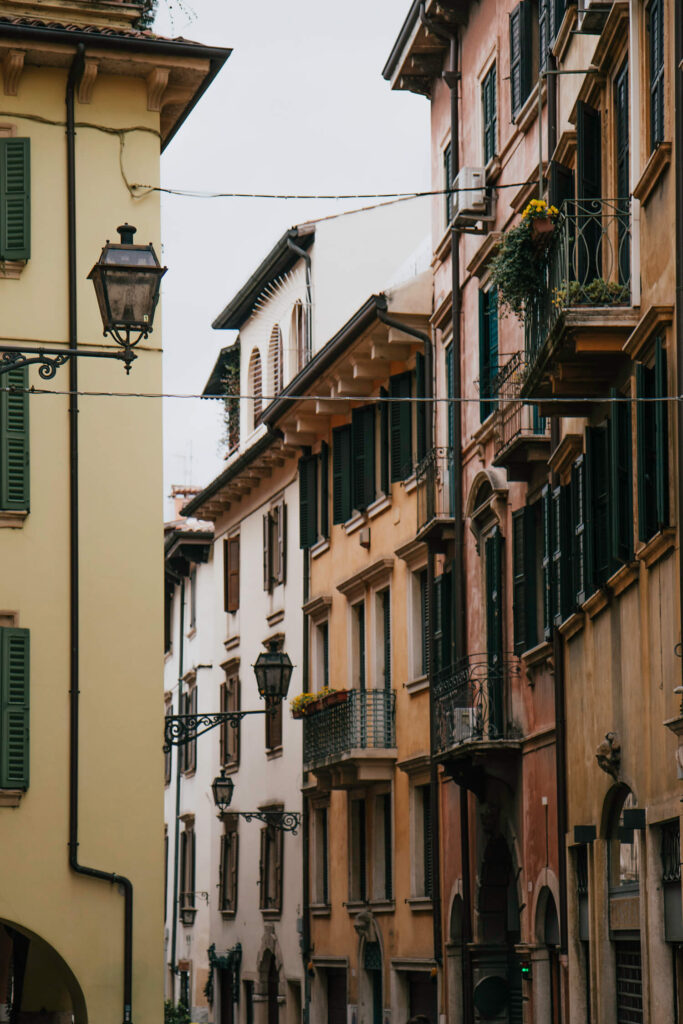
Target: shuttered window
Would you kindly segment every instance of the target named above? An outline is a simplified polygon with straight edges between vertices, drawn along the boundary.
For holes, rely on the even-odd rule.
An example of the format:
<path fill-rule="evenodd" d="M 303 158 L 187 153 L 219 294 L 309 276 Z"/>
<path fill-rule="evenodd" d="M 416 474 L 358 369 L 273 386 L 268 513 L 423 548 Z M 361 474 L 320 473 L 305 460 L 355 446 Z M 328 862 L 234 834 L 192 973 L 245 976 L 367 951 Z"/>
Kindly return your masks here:
<path fill-rule="evenodd" d="M 390 377 L 389 388 L 390 398 L 399 400 L 390 403 L 390 474 L 392 483 L 403 480 L 410 476 L 413 470 L 412 459 L 412 415 L 411 402 L 406 400 L 412 397 L 411 373 L 407 372 Z"/>
<path fill-rule="evenodd" d="M 479 291 L 479 368 L 480 416 L 482 422 L 493 412 L 496 406 L 493 390 L 495 378 L 498 372 L 498 298 L 496 289 L 491 289 L 487 292 Z"/>
<path fill-rule="evenodd" d="M 484 163 L 487 164 L 494 156 L 496 152 L 497 134 L 497 107 L 496 84 L 496 67 L 495 62 L 484 78 L 481 85 L 482 105 L 483 135 Z"/>
<path fill-rule="evenodd" d="M 285 583 L 286 577 L 286 522 L 287 508 L 285 502 L 281 501 L 263 515 L 263 580 L 264 589 L 269 592 L 276 586 Z"/>
<path fill-rule="evenodd" d="M 584 203 L 589 200 L 598 200 L 602 198 L 602 168 L 601 153 L 602 145 L 600 113 L 582 101 L 577 101 L 577 199 Z M 598 277 L 602 276 L 602 264 L 601 227 L 600 218 L 579 212 L 577 219 L 577 226 L 581 242 L 578 246 L 578 279 L 583 286 Z"/>
<path fill-rule="evenodd" d="M 319 502 L 319 510 L 320 536 L 323 538 L 328 538 L 330 533 L 329 518 L 329 447 L 326 442 L 322 442 L 319 457 L 320 475 Z"/>
<path fill-rule="evenodd" d="M 180 836 L 180 909 L 195 910 L 195 872 L 196 850 L 196 838 L 194 830 L 194 820 L 186 822 L 185 827 Z"/>
<path fill-rule="evenodd" d="M 449 142 L 444 151 L 443 157 L 444 179 L 444 189 L 451 189 L 453 182 L 452 148 Z M 450 224 L 452 218 L 453 202 L 453 192 L 446 192 L 445 199 L 445 205 L 446 227 Z"/>
<path fill-rule="evenodd" d="M 610 504 L 611 522 L 611 552 L 612 562 L 629 563 L 633 556 L 633 530 L 631 412 L 629 404 L 621 401 L 615 401 L 612 406 L 610 425 L 610 472 L 611 500 Z M 612 398 L 618 398 L 616 391 L 611 390 Z"/>
<path fill-rule="evenodd" d="M 271 826 L 265 826 L 261 831 L 261 849 L 259 878 L 260 876 L 260 909 L 275 914 L 280 914 L 282 907 L 283 841 L 284 832 Z M 282 808 L 272 808 L 278 810 Z"/>
<path fill-rule="evenodd" d="M 558 626 L 573 610 L 573 580 L 571 556 L 572 545 L 571 524 L 571 496 L 570 489 L 566 487 L 556 487 L 551 494 L 552 566 L 552 619 Z"/>
<path fill-rule="evenodd" d="M 535 513 L 531 506 L 526 506 L 512 513 L 513 559 L 513 601 L 514 653 L 519 654 L 537 645 L 536 608 Z"/>
<path fill-rule="evenodd" d="M 433 868 L 432 855 L 433 851 L 432 812 L 430 786 L 427 784 L 416 787 L 416 795 L 418 803 L 418 815 L 421 819 L 422 831 L 420 849 L 422 856 L 422 891 L 418 894 L 429 898 L 433 897 Z"/>
<path fill-rule="evenodd" d="M 30 256 L 30 140 L 26 138 L 2 138 L 0 142 L 0 260 L 28 260 Z"/>
<path fill-rule="evenodd" d="M 370 405 L 352 410 L 352 475 L 353 507 L 359 511 L 363 511 L 375 500 L 375 405 Z"/>
<path fill-rule="evenodd" d="M 333 524 L 345 523 L 351 517 L 352 511 L 351 441 L 351 425 L 349 424 L 334 429 L 332 433 L 333 491 Z"/>
<path fill-rule="evenodd" d="M 197 738 L 194 739 L 180 746 L 180 769 L 182 773 L 193 773 L 196 769 Z M 184 715 L 195 716 L 197 713 L 197 689 L 196 684 L 183 694 L 180 700 L 180 713 Z"/>
<path fill-rule="evenodd" d="M 550 640 L 553 622 L 553 610 L 552 601 L 553 587 L 552 572 L 553 564 L 552 560 L 553 540 L 551 498 L 550 487 L 547 485 L 542 488 L 541 500 L 543 551 L 542 556 L 543 624 L 544 640 Z"/>
<path fill-rule="evenodd" d="M 386 495 L 390 495 L 390 452 L 389 439 L 390 435 L 389 426 L 389 405 L 386 400 L 388 397 L 388 391 L 384 388 L 380 388 L 379 396 L 382 400 L 379 406 L 380 428 L 380 478 L 379 483 L 381 492 Z"/>
<path fill-rule="evenodd" d="M 651 0 L 648 10 L 649 55 L 650 93 L 650 146 L 653 151 L 664 139 L 664 24 L 663 13 L 664 5 L 663 0 Z"/>
<path fill-rule="evenodd" d="M 445 571 L 434 579 L 434 620 L 433 633 L 434 655 L 435 662 L 434 666 L 435 674 L 449 668 L 452 660 L 451 644 L 452 606 L 452 577 L 450 571 Z"/>
<path fill-rule="evenodd" d="M 391 602 L 390 591 L 388 588 L 380 593 L 380 597 L 382 616 L 382 656 L 383 678 L 384 688 L 388 690 L 391 688 Z"/>
<path fill-rule="evenodd" d="M 223 766 L 235 767 L 239 764 L 240 752 L 240 734 L 241 730 L 239 721 L 235 726 L 224 720 L 219 727 L 220 751 L 220 761 Z M 239 676 L 231 676 L 220 687 L 220 709 L 222 713 L 241 711 L 240 688 Z"/>
<path fill-rule="evenodd" d="M 655 340 L 655 354 L 653 367 L 636 364 L 636 382 L 637 398 L 647 400 L 637 402 L 637 459 L 639 539 L 646 540 L 669 524 L 668 423 L 668 404 L 665 400 L 668 393 L 666 359 L 662 338 Z"/>
<path fill-rule="evenodd" d="M 4 510 L 29 510 L 29 412 L 27 388 L 28 384 L 28 367 L 21 367 L 9 371 L 0 378 L 2 390 L 0 390 L 0 508 Z"/>
<path fill-rule="evenodd" d="M 596 589 L 604 585 L 612 570 L 611 543 L 609 451 L 609 435 L 607 426 L 590 428 L 586 430 L 587 494 L 587 504 L 590 508 L 589 555 L 589 563 L 592 576 L 590 580 L 591 588 Z"/>
<path fill-rule="evenodd" d="M 268 712 L 265 716 L 265 746 L 268 751 L 278 750 L 282 747 L 283 733 L 283 702 L 279 701 L 269 708 Z"/>
<path fill-rule="evenodd" d="M 272 330 L 269 345 L 268 356 L 272 394 L 277 395 L 281 392 L 283 383 L 283 346 L 282 333 L 279 325 L 275 325 Z"/>
<path fill-rule="evenodd" d="M 586 578 L 587 556 L 586 496 L 585 491 L 585 456 L 581 455 L 575 462 L 572 468 L 571 481 L 573 543 L 572 552 L 572 572 L 574 603 L 579 606 L 585 601 L 587 594 Z"/>
<path fill-rule="evenodd" d="M 488 687 L 489 713 L 489 729 L 491 736 L 502 735 L 503 727 L 503 679 L 502 672 L 503 650 L 503 608 L 502 579 L 502 536 L 497 525 L 485 542 L 486 602 L 486 627 L 489 674 Z"/>
<path fill-rule="evenodd" d="M 417 401 L 416 406 L 416 456 L 418 463 L 425 457 L 426 453 L 427 419 L 428 413 L 428 404 L 424 401 Z M 423 400 L 426 396 L 425 377 L 425 360 L 423 354 L 417 351 L 415 368 L 416 382 L 416 397 Z"/>
<path fill-rule="evenodd" d="M 510 51 L 510 78 L 511 114 L 513 121 L 519 113 L 531 91 L 532 85 L 532 35 L 531 0 L 521 0 L 513 10 L 509 17 Z"/>
<path fill-rule="evenodd" d="M 317 481 L 318 456 L 310 455 L 299 460 L 299 520 L 300 548 L 305 549 L 314 546 L 318 541 Z"/>
<path fill-rule="evenodd" d="M 29 630 L 10 627 L 1 627 L 0 634 L 0 788 L 27 790 L 29 783 L 29 680 L 30 676 L 29 651 Z"/>
<path fill-rule="evenodd" d="M 233 914 L 237 911 L 239 837 L 237 829 L 237 816 L 229 816 L 229 820 L 225 822 L 224 831 L 220 838 L 219 881 L 219 910 L 225 914 Z"/>
<path fill-rule="evenodd" d="M 224 562 L 224 605 L 226 613 L 234 613 L 239 609 L 240 587 L 240 538 L 238 534 L 224 540 L 223 544 Z"/>
<path fill-rule="evenodd" d="M 252 429 L 256 427 L 259 423 L 263 407 L 262 392 L 262 366 L 260 354 L 258 349 L 254 349 L 251 353 L 248 376 L 249 392 L 253 399 L 252 408 Z"/>

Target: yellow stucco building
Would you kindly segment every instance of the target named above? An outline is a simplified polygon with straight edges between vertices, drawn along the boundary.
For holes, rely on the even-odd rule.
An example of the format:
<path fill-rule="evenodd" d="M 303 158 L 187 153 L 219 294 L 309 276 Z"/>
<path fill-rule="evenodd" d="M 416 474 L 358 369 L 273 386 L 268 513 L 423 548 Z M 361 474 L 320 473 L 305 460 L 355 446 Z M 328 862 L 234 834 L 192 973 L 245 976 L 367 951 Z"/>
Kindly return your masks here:
<path fill-rule="evenodd" d="M 7 348 L 40 359 L 31 349 L 79 350 L 78 360 L 57 356 L 62 368 L 17 365 L 0 378 L 0 999 L 11 1021 L 160 1021 L 163 1009 L 163 904 L 162 605 L 161 401 L 102 397 L 99 392 L 161 392 L 161 342 L 159 317 L 150 338 L 141 341 L 129 377 L 119 361 L 88 356 L 115 345 L 102 337 L 102 323 L 88 273 L 120 223 L 136 224 L 139 242 L 160 248 L 159 194 L 136 195 L 127 183 L 159 181 L 159 156 L 229 55 L 229 51 L 159 38 L 137 27 L 143 4 L 109 0 L 1 1 L 0 6 L 0 60 L 3 82 L 0 115 L 0 358 Z"/>

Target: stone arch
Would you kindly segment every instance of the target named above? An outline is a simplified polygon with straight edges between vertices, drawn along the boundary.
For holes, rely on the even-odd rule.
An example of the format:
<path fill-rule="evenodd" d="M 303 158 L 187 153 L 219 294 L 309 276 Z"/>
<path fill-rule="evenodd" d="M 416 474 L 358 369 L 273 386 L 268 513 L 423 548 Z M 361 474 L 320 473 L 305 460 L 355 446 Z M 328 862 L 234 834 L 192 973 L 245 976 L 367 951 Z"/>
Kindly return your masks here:
<path fill-rule="evenodd" d="M 621 810 L 625 801 L 631 793 L 635 800 L 635 792 L 624 782 L 618 782 L 611 786 L 604 797 L 601 814 L 599 834 L 600 838 L 606 839 L 613 838 L 612 834 L 616 827 Z"/>
<path fill-rule="evenodd" d="M 87 1024 L 88 1017 L 85 999 L 80 983 L 64 958 L 51 944 L 21 924 L 0 918 L 0 997 L 3 1003 L 8 1003 L 10 984 L 18 1003 L 10 1017 L 20 1014 L 23 1024 L 31 1024 L 33 1019 L 41 1024 L 71 1024 Z"/>
<path fill-rule="evenodd" d="M 468 493 L 465 512 L 477 544 L 478 550 L 482 536 L 491 532 L 492 528 L 497 525 L 504 537 L 506 532 L 506 523 L 508 484 L 505 470 L 489 467 L 479 471 L 475 476 Z"/>
<path fill-rule="evenodd" d="M 377 1002 L 381 1004 L 382 1011 L 386 998 L 384 976 L 385 959 L 381 932 L 370 912 L 364 911 L 358 914 L 354 922 L 354 927 L 358 935 L 358 978 L 359 1020 L 360 1024 L 370 1024 L 374 1018 L 373 1011 Z"/>
<path fill-rule="evenodd" d="M 268 1002 L 270 996 L 275 996 L 279 1008 L 284 1005 L 286 998 L 286 986 L 283 969 L 283 958 L 273 925 L 266 925 L 257 957 L 257 981 L 255 987 L 255 995 L 261 1001 Z M 275 974 L 277 978 L 276 991 L 275 995 L 273 981 Z"/>
<path fill-rule="evenodd" d="M 546 910 L 550 898 L 559 914 L 560 898 L 560 888 L 558 878 L 550 868 L 545 868 L 539 873 L 534 886 L 530 919 L 533 923 L 534 942 L 544 946 L 544 926 Z"/>

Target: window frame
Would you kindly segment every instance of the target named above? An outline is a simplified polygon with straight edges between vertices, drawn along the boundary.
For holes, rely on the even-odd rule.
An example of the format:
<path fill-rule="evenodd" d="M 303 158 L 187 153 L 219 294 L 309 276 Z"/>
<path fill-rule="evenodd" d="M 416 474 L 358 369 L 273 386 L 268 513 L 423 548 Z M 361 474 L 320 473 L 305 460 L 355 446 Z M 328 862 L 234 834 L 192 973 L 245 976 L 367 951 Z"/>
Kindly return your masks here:
<path fill-rule="evenodd" d="M 480 92 L 481 96 L 482 128 L 482 141 L 483 163 L 485 167 L 497 155 L 498 147 L 498 106 L 497 83 L 497 61 L 494 59 L 481 78 Z"/>
<path fill-rule="evenodd" d="M 283 900 L 283 879 L 284 831 L 271 825 L 265 825 L 260 831 L 259 887 L 260 893 L 259 908 L 264 917 L 278 917 L 282 914 Z M 282 804 L 260 809 L 283 811 Z"/>
<path fill-rule="evenodd" d="M 239 845 L 238 816 L 234 814 L 224 814 L 223 819 L 223 830 L 220 836 L 218 899 L 218 908 L 223 917 L 234 917 L 237 911 L 238 895 Z"/>

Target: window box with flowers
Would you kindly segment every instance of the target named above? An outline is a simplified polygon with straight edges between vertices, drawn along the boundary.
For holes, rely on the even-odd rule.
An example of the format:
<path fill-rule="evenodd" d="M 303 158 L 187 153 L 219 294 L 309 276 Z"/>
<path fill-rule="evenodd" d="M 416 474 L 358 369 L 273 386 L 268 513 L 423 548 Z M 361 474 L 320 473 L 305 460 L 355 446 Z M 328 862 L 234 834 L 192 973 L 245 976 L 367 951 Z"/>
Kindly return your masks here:
<path fill-rule="evenodd" d="M 497 289 L 500 309 L 513 314 L 523 321 L 525 308 L 540 300 L 545 293 L 548 285 L 549 245 L 552 240 L 559 212 L 556 207 L 548 205 L 544 200 L 532 199 L 523 211 L 520 223 L 505 233 L 498 251 L 491 261 L 490 267 L 491 285 Z"/>
<path fill-rule="evenodd" d="M 302 718 L 337 704 L 346 702 L 348 698 L 348 690 L 336 690 L 325 687 L 320 691 L 313 693 L 302 693 L 290 701 L 290 709 L 293 718 L 298 719 Z"/>

